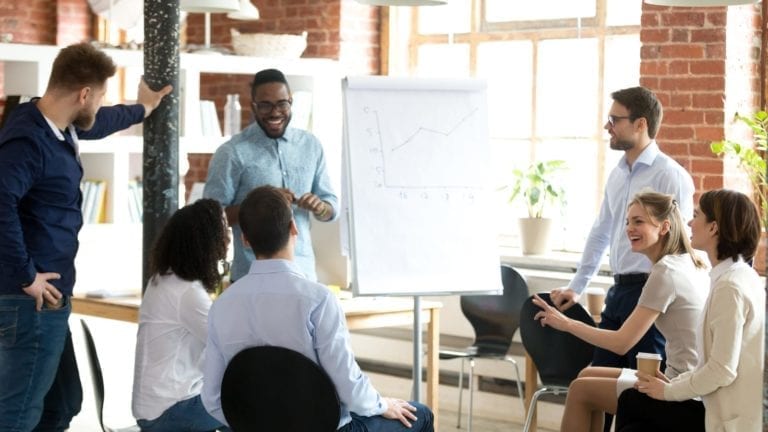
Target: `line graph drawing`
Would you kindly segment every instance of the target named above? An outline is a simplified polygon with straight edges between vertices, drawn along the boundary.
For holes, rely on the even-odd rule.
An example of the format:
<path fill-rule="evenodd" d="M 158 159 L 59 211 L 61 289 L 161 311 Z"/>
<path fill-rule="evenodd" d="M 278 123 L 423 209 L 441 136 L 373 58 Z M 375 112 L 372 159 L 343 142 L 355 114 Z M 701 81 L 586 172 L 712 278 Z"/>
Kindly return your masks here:
<path fill-rule="evenodd" d="M 410 143 L 418 136 L 423 133 L 430 133 L 440 135 L 447 137 L 451 135 L 460 127 L 471 117 L 478 111 L 478 108 L 474 108 L 449 130 L 445 131 L 429 128 L 421 126 L 410 136 L 406 140 L 400 144 L 396 146 L 392 147 L 391 151 L 395 151 L 405 146 Z"/>
<path fill-rule="evenodd" d="M 365 132 L 363 136 L 367 149 L 366 156 L 377 187 L 382 188 L 416 190 L 420 197 L 432 196 L 451 197 L 450 190 L 464 191 L 483 188 L 486 184 L 485 167 L 474 162 L 483 159 L 477 154 L 487 147 L 487 136 L 483 128 L 484 113 L 478 100 L 461 101 L 462 110 L 455 110 L 456 101 L 435 104 L 435 108 L 427 113 L 420 110 L 424 107 L 392 105 L 398 108 L 394 111 L 386 101 L 370 101 L 362 107 L 360 130 Z M 422 190 L 431 190 L 430 195 Z"/>

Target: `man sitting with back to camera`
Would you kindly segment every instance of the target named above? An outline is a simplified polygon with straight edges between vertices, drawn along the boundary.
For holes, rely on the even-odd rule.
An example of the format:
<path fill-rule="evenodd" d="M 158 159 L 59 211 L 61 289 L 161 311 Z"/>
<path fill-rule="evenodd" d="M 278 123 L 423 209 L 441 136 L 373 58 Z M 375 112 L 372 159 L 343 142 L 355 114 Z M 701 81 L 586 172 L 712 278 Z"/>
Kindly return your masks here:
<path fill-rule="evenodd" d="M 208 332 L 202 396 L 203 404 L 212 416 L 226 424 L 221 405 L 221 381 L 229 361 L 242 350 L 254 346 L 277 346 L 294 350 L 320 365 L 330 377 L 337 391 L 341 405 L 341 414 L 338 430 L 344 432 L 385 432 L 406 430 L 433 432 L 433 415 L 429 408 L 421 404 L 381 396 L 360 369 L 351 350 L 345 316 L 338 299 L 323 285 L 307 280 L 293 259 L 298 232 L 289 202 L 280 190 L 271 186 L 262 186 L 251 191 L 240 205 L 239 218 L 244 244 L 252 249 L 256 258 L 251 265 L 249 273 L 236 281 L 213 303 L 208 316 Z"/>

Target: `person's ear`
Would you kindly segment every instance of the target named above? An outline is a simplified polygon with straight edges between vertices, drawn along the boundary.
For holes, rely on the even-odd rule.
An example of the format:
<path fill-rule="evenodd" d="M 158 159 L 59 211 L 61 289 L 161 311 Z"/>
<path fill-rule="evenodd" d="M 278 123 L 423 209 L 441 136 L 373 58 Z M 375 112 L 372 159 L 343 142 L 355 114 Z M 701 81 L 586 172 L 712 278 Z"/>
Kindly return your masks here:
<path fill-rule="evenodd" d="M 81 105 L 85 105 L 86 102 L 89 94 L 90 94 L 92 90 L 91 87 L 84 87 L 79 91 L 78 96 L 78 103 Z"/>
<path fill-rule="evenodd" d="M 293 235 L 298 236 L 299 232 L 294 219 L 291 220 L 290 229 L 290 234 Z"/>
<path fill-rule="evenodd" d="M 664 220 L 662 224 L 660 233 L 661 235 L 665 235 L 669 233 L 671 225 L 669 220 Z"/>
<path fill-rule="evenodd" d="M 242 232 L 240 236 L 243 244 L 246 248 L 251 248 L 251 246 L 243 233 Z"/>

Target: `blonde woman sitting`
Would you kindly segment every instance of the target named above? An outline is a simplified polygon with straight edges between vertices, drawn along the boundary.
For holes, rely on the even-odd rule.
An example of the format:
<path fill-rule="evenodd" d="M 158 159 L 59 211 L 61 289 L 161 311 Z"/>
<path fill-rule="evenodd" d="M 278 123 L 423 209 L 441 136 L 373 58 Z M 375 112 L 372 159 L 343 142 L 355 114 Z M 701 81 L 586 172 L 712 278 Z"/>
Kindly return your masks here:
<path fill-rule="evenodd" d="M 654 324 L 666 339 L 666 376 L 672 378 L 693 368 L 697 365 L 696 330 L 707 294 L 707 275 L 704 262 L 693 253 L 677 204 L 672 196 L 654 192 L 644 192 L 636 195 L 628 207 L 626 230 L 633 252 L 645 254 L 653 264 L 649 277 L 634 310 L 622 327 L 615 331 L 596 328 L 571 320 L 539 298 L 534 298 L 534 303 L 543 309 L 535 317 L 540 323 L 572 334 L 594 345 L 622 355 L 635 345 Z M 584 431 L 603 432 L 604 412 L 615 413 L 618 397 L 622 391 L 632 387 L 636 379 L 634 370 L 606 367 L 588 367 L 572 382 L 567 396 L 561 431 L 576 432 Z"/>

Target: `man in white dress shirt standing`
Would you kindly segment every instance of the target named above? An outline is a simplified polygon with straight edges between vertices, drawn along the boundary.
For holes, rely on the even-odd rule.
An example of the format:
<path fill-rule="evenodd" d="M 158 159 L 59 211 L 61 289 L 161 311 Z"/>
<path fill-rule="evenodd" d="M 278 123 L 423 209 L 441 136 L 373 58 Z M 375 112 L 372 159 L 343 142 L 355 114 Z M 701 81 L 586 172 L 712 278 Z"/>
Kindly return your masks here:
<path fill-rule="evenodd" d="M 661 104 L 651 91 L 643 87 L 632 87 L 612 93 L 613 102 L 604 128 L 609 132 L 611 149 L 623 151 L 624 155 L 608 177 L 600 212 L 591 229 L 575 276 L 567 287 L 553 290 L 551 294 L 553 302 L 563 311 L 579 301 L 581 294 L 597 271 L 604 255 L 609 246 L 609 262 L 615 283 L 608 292 L 599 327 L 612 330 L 618 330 L 635 307 L 651 267 L 651 263 L 646 256 L 632 252 L 625 230 L 627 208 L 634 195 L 645 188 L 673 195 L 677 201 L 684 221 L 691 220 L 693 213 L 693 198 L 694 188 L 691 176 L 679 163 L 660 151 L 655 139 L 661 123 L 663 112 Z M 596 348 L 592 365 L 636 369 L 636 353 L 643 352 L 665 354 L 665 340 L 654 325 L 637 344 L 623 356 L 603 349 Z M 606 431 L 610 428 L 612 422 L 606 420 Z"/>

